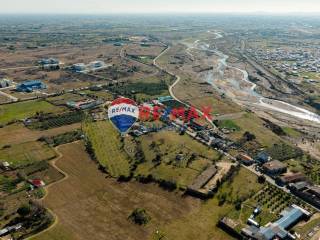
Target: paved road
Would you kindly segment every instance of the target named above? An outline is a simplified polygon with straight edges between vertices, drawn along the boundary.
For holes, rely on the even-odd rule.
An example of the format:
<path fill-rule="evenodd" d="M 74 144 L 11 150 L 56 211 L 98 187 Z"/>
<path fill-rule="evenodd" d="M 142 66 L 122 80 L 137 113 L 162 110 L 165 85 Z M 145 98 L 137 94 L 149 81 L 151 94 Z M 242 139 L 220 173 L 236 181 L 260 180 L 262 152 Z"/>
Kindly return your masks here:
<path fill-rule="evenodd" d="M 4 92 L 0 91 L 0 95 L 2 95 L 12 100 L 12 101 L 16 101 L 14 102 L 18 101 L 18 98 L 15 97 L 11 95 Z"/>
<path fill-rule="evenodd" d="M 166 53 L 167 53 L 170 48 L 169 46 L 167 49 L 166 49 L 161 53 L 154 59 L 153 63 L 156 67 L 165 72 L 166 72 L 172 76 L 174 76 L 176 79 L 174 83 L 169 87 L 169 92 L 172 98 L 177 101 L 183 104 L 188 107 L 192 107 L 190 105 L 186 103 L 181 100 L 175 95 L 173 90 L 176 85 L 180 82 L 181 78 L 180 76 L 169 71 L 157 63 L 157 60 Z M 206 119 L 215 130 L 217 128 L 214 124 L 211 119 L 209 119 L 206 115 Z M 201 110 L 197 109 L 196 110 L 202 117 L 204 114 Z"/>
<path fill-rule="evenodd" d="M 39 68 L 39 66 L 26 66 L 22 67 L 18 67 L 6 68 L 0 69 L 0 71 L 16 70 L 23 69 L 28 69 Z"/>

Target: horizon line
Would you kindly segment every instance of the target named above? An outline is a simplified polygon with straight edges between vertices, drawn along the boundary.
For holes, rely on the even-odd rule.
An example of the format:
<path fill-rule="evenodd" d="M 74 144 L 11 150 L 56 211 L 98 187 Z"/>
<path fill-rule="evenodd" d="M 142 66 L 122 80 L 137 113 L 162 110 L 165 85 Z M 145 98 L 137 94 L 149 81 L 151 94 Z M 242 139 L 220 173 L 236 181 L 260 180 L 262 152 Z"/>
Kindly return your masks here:
<path fill-rule="evenodd" d="M 290 11 L 286 12 L 282 11 L 281 12 L 273 11 L 217 11 L 208 12 L 196 11 L 192 12 L 174 11 L 163 11 L 155 12 L 145 11 L 139 12 L 131 11 L 133 12 L 126 11 L 121 12 L 67 12 L 0 12 L 0 15 L 119 15 L 126 14 L 137 15 L 141 14 L 148 15 L 158 14 L 165 15 L 171 15 L 176 14 L 180 15 L 193 14 L 204 14 L 202 15 L 211 14 L 217 14 L 240 15 L 251 14 L 258 15 L 256 14 L 275 15 L 293 15 L 316 14 L 320 14 L 320 11 Z"/>

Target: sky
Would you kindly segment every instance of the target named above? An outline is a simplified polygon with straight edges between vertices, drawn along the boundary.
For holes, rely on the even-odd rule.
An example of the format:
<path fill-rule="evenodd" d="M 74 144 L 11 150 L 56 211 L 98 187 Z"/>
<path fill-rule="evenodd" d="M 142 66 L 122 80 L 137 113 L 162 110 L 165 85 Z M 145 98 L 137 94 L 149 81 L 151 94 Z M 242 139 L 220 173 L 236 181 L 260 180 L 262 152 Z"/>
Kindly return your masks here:
<path fill-rule="evenodd" d="M 288 13 L 297 12 L 301 13 L 306 12 L 320 12 L 320 0 L 0 0 L 0 13 L 80 13 L 88 14 L 119 13 L 171 13 L 214 12 L 235 12 L 239 13 L 244 12 L 260 12 L 283 13 Z"/>

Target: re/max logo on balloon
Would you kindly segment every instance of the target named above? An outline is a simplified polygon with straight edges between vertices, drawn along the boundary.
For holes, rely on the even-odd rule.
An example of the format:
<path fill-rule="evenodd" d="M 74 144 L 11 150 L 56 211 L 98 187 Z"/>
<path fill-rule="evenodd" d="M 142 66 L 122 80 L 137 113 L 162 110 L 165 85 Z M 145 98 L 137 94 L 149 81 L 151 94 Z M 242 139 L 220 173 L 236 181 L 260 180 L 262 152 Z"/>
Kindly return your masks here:
<path fill-rule="evenodd" d="M 196 108 L 192 106 L 187 108 L 185 107 L 180 107 L 176 108 L 166 107 L 156 105 L 156 106 L 151 107 L 147 106 L 139 106 L 139 119 L 143 121 L 150 120 L 159 120 L 162 116 L 162 118 L 174 120 L 178 118 L 185 122 L 188 122 L 193 119 L 197 119 L 202 118 L 206 120 L 211 120 L 213 119 L 211 113 L 213 108 L 209 107 L 202 107 L 200 111 L 196 109 Z"/>
<path fill-rule="evenodd" d="M 203 118 L 207 120 L 212 120 L 211 111 L 211 107 L 203 107 L 200 111 L 193 107 L 189 107 L 187 108 L 183 107 L 173 108 L 156 105 L 152 106 L 145 105 L 139 106 L 132 100 L 127 98 L 118 98 L 112 102 L 108 110 L 108 116 L 110 120 L 113 124 L 122 134 L 127 132 L 139 118 L 142 121 L 158 120 L 162 118 L 167 119 L 174 120 L 178 118 L 184 122 L 188 122 L 193 119 Z"/>

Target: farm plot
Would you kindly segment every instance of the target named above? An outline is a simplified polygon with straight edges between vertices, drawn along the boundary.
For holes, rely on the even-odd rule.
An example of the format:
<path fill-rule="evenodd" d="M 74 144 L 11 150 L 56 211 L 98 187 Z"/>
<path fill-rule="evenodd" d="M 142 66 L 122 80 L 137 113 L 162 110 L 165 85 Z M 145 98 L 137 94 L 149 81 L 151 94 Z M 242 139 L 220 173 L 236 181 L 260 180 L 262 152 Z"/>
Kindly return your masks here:
<path fill-rule="evenodd" d="M 195 141 L 188 136 L 184 135 L 182 136 L 175 132 L 171 131 L 161 131 L 161 132 L 149 134 L 141 137 L 140 139 L 141 143 L 141 148 L 145 157 L 145 162 L 138 165 L 135 174 L 137 176 L 147 176 L 150 174 L 157 180 L 164 180 L 177 183 L 180 186 L 186 186 L 192 183 L 193 180 L 208 166 L 219 159 L 220 157 L 219 153 Z"/>
<path fill-rule="evenodd" d="M 69 101 L 75 101 L 73 102 L 82 101 L 86 99 L 86 98 L 77 94 L 70 93 L 66 93 L 66 94 L 56 96 L 47 98 L 46 100 L 52 104 L 58 106 L 63 106 Z"/>
<path fill-rule="evenodd" d="M 47 119 L 35 121 L 30 124 L 26 125 L 32 129 L 45 130 L 53 128 L 62 127 L 60 126 L 68 125 L 80 122 L 82 121 L 84 117 L 84 113 L 80 111 L 72 111 L 74 112 L 69 112 L 57 115 L 51 116 L 50 115 Z"/>
<path fill-rule="evenodd" d="M 148 64 L 149 65 L 153 64 L 153 61 L 156 56 L 144 55 L 127 55 L 129 58 L 142 63 L 144 64 Z"/>
<path fill-rule="evenodd" d="M 35 141 L 39 139 L 41 137 L 51 137 L 69 132 L 76 130 L 81 128 L 81 123 L 77 123 L 47 130 L 40 131 L 36 130 L 31 130 L 27 128 L 21 123 L 16 123 L 0 128 L 0 148 L 1 148 L 6 145 L 21 144 L 19 143 Z"/>
<path fill-rule="evenodd" d="M 311 212 L 315 211 L 314 210 L 295 197 L 289 194 L 284 192 L 276 187 L 271 185 L 267 185 L 251 197 L 241 203 L 241 209 L 236 209 L 230 212 L 228 216 L 229 217 L 240 223 L 238 231 L 241 225 L 243 228 L 246 224 L 248 219 L 252 214 L 255 208 L 259 206 L 261 211 L 255 220 L 262 226 L 263 226 L 270 222 L 277 220 L 281 212 L 286 208 L 294 204 L 301 206 Z"/>
<path fill-rule="evenodd" d="M 126 154 L 122 148 L 122 145 L 119 134 L 116 131 L 112 126 L 110 122 L 103 121 L 99 122 L 87 122 L 87 120 L 84 124 L 84 131 L 93 148 L 96 158 L 100 164 L 104 167 L 111 176 L 116 177 L 124 176 L 126 177 L 130 175 L 130 167 L 129 158 Z"/>
<path fill-rule="evenodd" d="M 68 177 L 58 184 L 54 184 L 48 187 L 48 194 L 43 201 L 44 206 L 48 207 L 58 218 L 55 225 L 47 231 L 46 231 L 30 239 L 35 240 L 80 240 L 95 239 L 122 240 L 149 239 L 161 225 L 166 224 L 187 215 L 194 210 L 198 209 L 200 201 L 189 197 L 182 197 L 179 195 L 165 191 L 153 184 L 142 184 L 135 182 L 119 183 L 114 179 L 110 178 L 106 179 L 104 174 L 97 170 L 96 165 L 89 157 L 85 151 L 83 144 L 79 142 L 61 146 L 57 149 L 64 156 L 56 162 L 56 166 L 66 173 Z M 151 221 L 145 226 L 137 226 L 127 219 L 130 214 L 137 207 L 144 208 L 151 217 Z"/>
<path fill-rule="evenodd" d="M 0 150 L 0 162 L 2 162 L 6 161 L 10 163 L 13 168 L 18 168 L 29 165 L 36 162 L 44 160 L 50 160 L 57 156 L 56 155 L 55 151 L 45 144 L 35 141 L 33 142 L 27 142 L 15 145 L 10 145 L 6 146 Z"/>
<path fill-rule="evenodd" d="M 0 106 L 0 124 L 6 124 L 9 122 L 26 118 L 33 116 L 36 112 L 53 113 L 58 113 L 63 111 L 65 109 L 57 107 L 45 101 L 41 100 L 36 100 L 38 101 L 28 101 L 16 103 L 5 105 Z"/>

